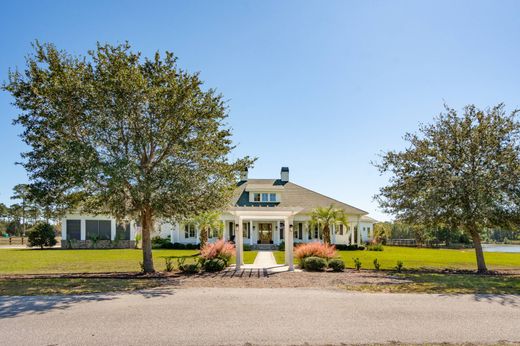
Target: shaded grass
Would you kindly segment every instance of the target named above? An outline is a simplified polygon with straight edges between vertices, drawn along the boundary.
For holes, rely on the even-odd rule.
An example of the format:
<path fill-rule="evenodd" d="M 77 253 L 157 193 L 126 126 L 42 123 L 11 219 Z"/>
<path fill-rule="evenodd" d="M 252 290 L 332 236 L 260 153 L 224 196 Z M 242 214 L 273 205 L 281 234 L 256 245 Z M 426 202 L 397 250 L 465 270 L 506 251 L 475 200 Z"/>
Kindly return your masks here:
<path fill-rule="evenodd" d="M 0 295 L 5 295 L 9 296 L 16 295 L 20 295 L 24 296 L 31 295 L 83 294 L 107 292 L 122 291 L 130 291 L 156 287 L 161 284 L 160 279 L 128 279 L 106 278 L 39 278 L 35 279 L 0 279 Z"/>
<path fill-rule="evenodd" d="M 33 249 L 0 249 L 0 274 L 42 274 L 65 273 L 89 273 L 112 272 L 139 272 L 141 269 L 139 264 L 142 260 L 142 251 L 138 249 L 88 249 L 84 250 L 56 249 L 41 250 Z M 173 258 L 173 264 L 177 268 L 177 258 L 186 257 L 186 263 L 197 261 L 199 250 L 159 249 L 153 250 L 154 265 L 156 270 L 161 271 L 165 269 L 165 257 Z M 253 263 L 257 251 L 245 251 L 244 256 L 244 263 Z M 231 263 L 235 263 L 234 257 Z"/>
<path fill-rule="evenodd" d="M 383 251 L 369 251 L 365 250 L 357 251 L 338 251 L 338 256 L 344 261 L 347 268 L 354 268 L 354 263 L 353 258 L 358 257 L 362 263 L 362 268 L 369 269 L 374 269 L 373 261 L 376 257 L 381 265 L 381 269 L 393 269 L 398 261 L 403 261 L 405 268 L 412 269 L 461 269 L 476 270 L 476 261 L 474 249 L 464 249 L 460 250 L 448 249 L 431 249 L 403 247 L 385 246 Z M 509 269 L 520 269 L 520 253 L 496 253 L 486 252 L 484 255 L 488 269 L 492 270 Z M 284 259 L 284 251 L 276 251 L 274 254 L 278 263 L 283 263 Z"/>
<path fill-rule="evenodd" d="M 396 274 L 396 277 L 403 283 L 391 284 L 355 285 L 345 287 L 346 289 L 351 290 L 370 292 L 412 293 L 430 293 L 453 294 L 520 294 L 520 276 L 496 275 L 456 274 L 428 274 L 416 273 L 410 274 Z"/>

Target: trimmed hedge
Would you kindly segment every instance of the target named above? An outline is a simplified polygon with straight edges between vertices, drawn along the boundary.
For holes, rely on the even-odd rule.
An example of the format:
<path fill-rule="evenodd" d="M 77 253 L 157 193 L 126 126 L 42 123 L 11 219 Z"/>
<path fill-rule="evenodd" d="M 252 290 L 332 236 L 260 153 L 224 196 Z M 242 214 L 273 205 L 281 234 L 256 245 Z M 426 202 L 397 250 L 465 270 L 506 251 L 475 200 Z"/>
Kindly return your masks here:
<path fill-rule="evenodd" d="M 352 245 L 340 244 L 335 244 L 336 249 L 340 251 L 349 251 L 364 250 L 365 248 L 366 247 L 362 245 L 350 244 Z"/>
<path fill-rule="evenodd" d="M 303 262 L 304 268 L 309 271 L 323 271 L 327 267 L 327 263 L 326 259 L 318 257 L 308 257 L 303 260 Z"/>
<path fill-rule="evenodd" d="M 328 263 L 328 267 L 332 269 L 335 272 L 340 272 L 344 270 L 345 268 L 345 264 L 343 260 L 335 258 L 336 259 L 331 259 Z"/>
<path fill-rule="evenodd" d="M 226 263 L 223 259 L 219 258 L 212 258 L 214 259 L 205 260 L 203 263 L 203 267 L 205 271 L 210 272 L 214 272 L 221 271 L 226 267 Z"/>

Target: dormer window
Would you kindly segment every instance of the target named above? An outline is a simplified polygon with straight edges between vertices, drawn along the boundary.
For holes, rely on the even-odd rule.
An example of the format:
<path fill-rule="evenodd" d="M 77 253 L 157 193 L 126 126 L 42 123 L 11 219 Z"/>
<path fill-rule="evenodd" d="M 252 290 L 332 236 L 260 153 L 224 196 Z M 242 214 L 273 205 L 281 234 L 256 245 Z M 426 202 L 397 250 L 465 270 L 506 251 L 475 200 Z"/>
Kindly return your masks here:
<path fill-rule="evenodd" d="M 253 202 L 260 202 L 264 203 L 273 202 L 278 202 L 278 198 L 276 193 L 262 192 L 257 192 L 253 193 Z"/>

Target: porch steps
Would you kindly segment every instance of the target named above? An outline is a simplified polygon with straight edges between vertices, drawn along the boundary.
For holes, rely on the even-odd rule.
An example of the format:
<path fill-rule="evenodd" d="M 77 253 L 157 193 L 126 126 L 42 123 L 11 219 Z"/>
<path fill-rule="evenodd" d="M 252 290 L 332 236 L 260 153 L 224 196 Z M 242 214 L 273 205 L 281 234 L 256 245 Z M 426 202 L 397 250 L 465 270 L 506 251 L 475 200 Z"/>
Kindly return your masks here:
<path fill-rule="evenodd" d="M 278 248 L 278 246 L 273 244 L 258 244 L 250 246 L 252 247 L 250 248 L 254 250 L 268 251 L 277 250 Z"/>

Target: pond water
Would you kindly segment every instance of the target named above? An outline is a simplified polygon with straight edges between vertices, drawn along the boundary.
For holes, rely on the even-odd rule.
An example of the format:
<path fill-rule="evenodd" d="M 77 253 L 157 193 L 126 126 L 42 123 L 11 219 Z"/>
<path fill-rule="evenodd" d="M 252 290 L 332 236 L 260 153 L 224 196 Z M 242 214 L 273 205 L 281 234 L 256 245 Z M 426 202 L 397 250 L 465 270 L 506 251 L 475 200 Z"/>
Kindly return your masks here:
<path fill-rule="evenodd" d="M 482 245 L 484 253 L 485 252 L 496 252 L 515 253 L 520 253 L 520 245 L 516 245 L 496 244 L 484 244 Z"/>

